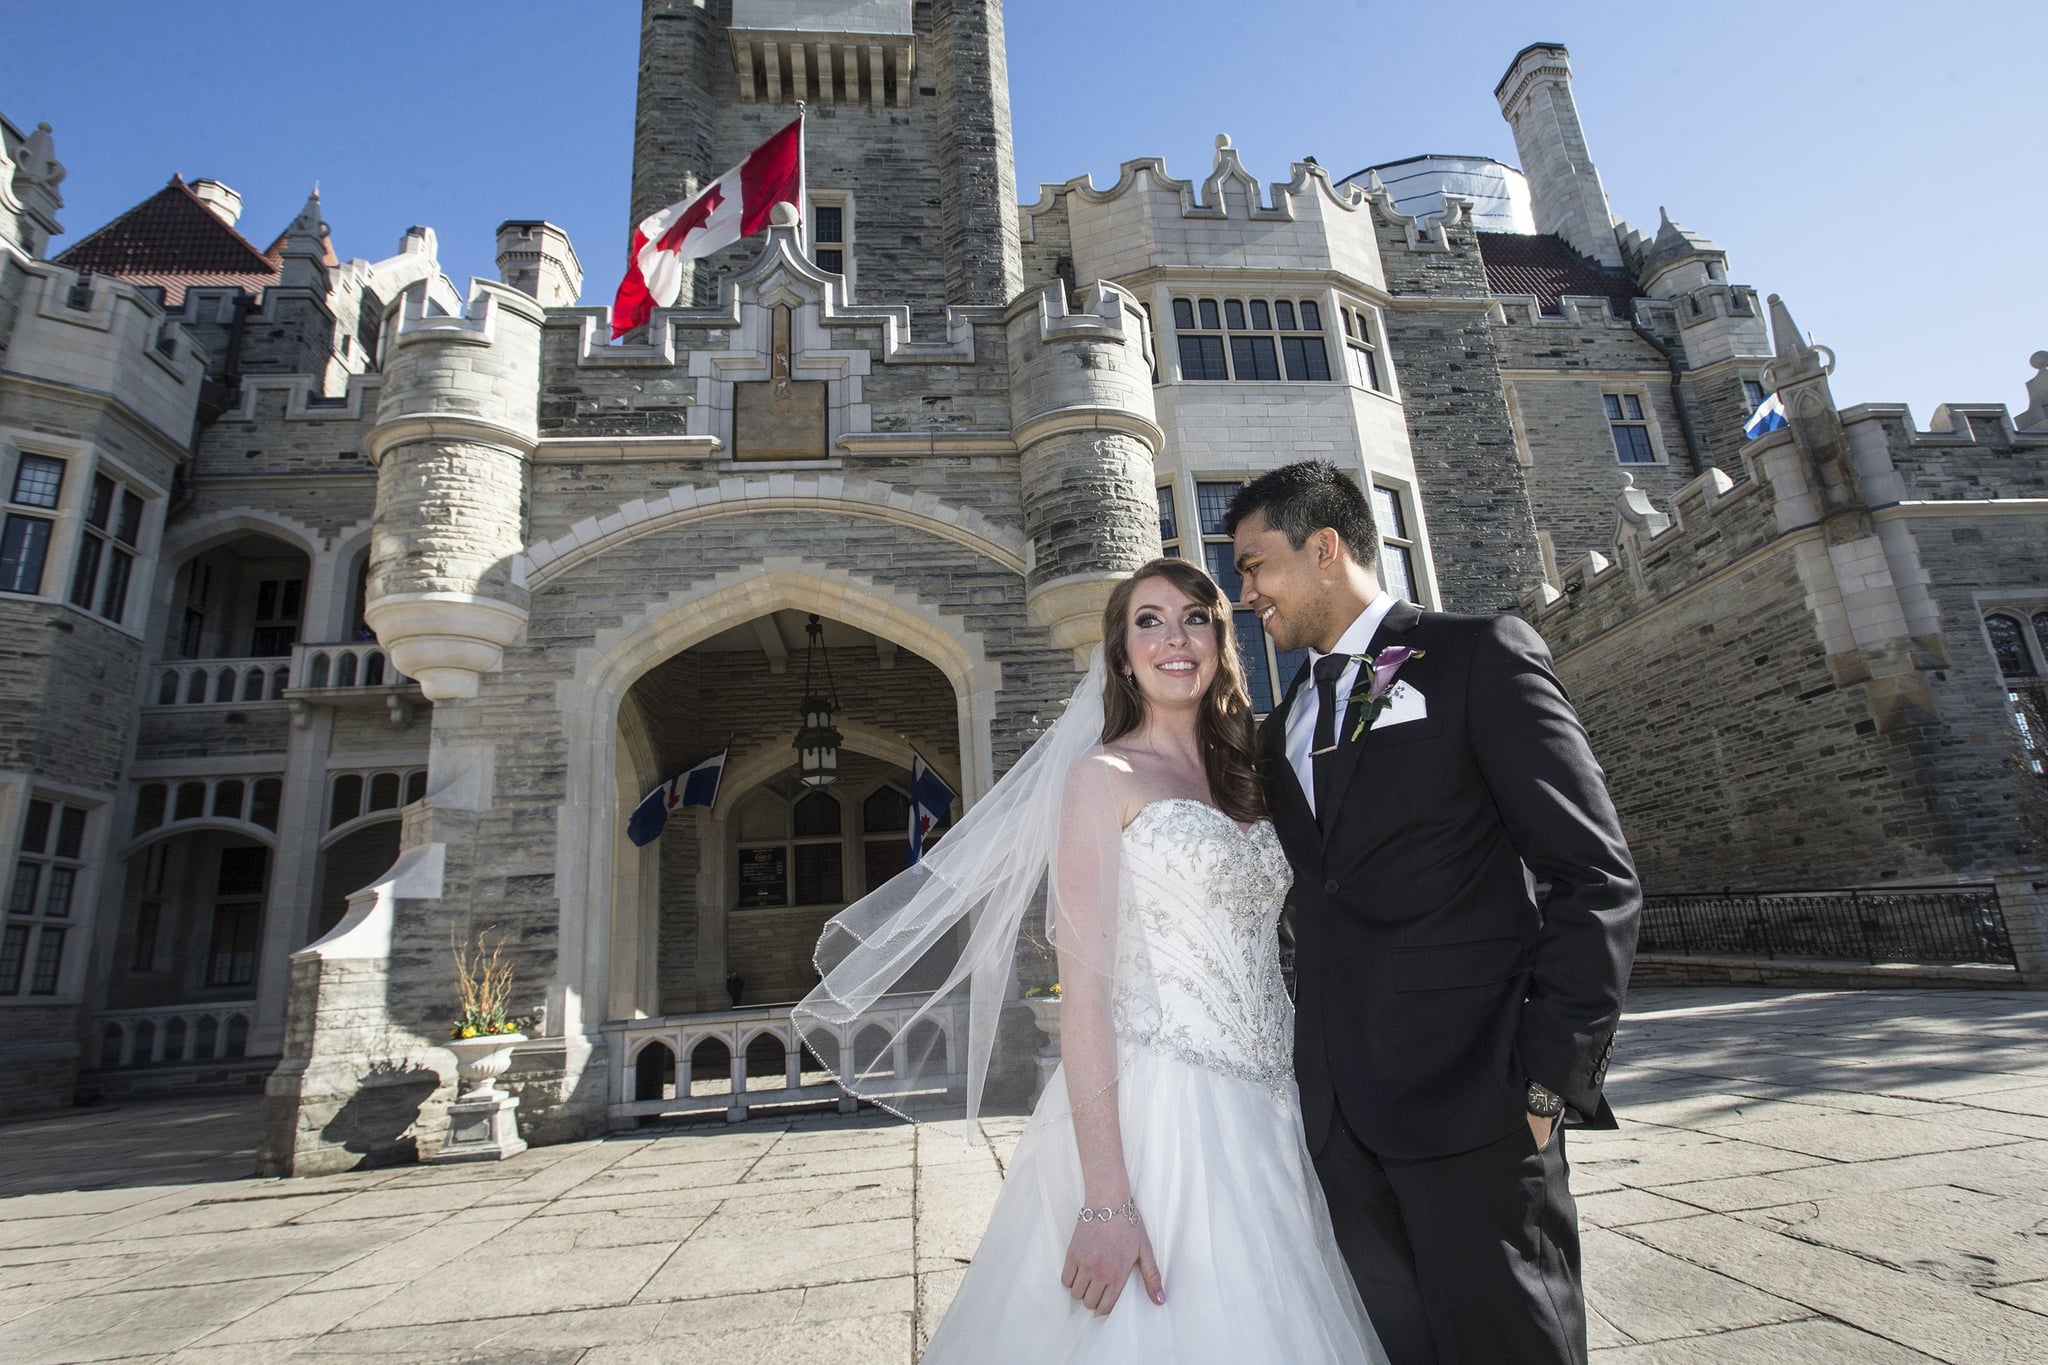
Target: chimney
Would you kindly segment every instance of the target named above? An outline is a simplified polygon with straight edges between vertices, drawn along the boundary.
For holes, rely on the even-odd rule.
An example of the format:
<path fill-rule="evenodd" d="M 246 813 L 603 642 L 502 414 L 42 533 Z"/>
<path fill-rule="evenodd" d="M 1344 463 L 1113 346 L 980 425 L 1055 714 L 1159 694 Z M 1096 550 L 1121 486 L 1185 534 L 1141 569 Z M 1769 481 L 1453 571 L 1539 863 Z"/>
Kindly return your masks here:
<path fill-rule="evenodd" d="M 197 180 L 190 185 L 191 192 L 228 226 L 233 227 L 238 221 L 242 211 L 242 196 L 227 185 L 211 178 Z"/>

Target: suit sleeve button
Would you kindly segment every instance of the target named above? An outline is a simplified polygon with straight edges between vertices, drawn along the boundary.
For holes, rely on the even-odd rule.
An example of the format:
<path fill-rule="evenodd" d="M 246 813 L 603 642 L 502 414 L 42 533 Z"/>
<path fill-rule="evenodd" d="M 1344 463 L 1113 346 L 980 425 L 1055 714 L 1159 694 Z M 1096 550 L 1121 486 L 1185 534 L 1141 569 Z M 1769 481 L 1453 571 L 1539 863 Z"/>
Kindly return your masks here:
<path fill-rule="evenodd" d="M 1323 888 L 1326 894 L 1334 895 L 1339 891 L 1340 887 L 1339 882 L 1333 879 L 1325 882 Z"/>

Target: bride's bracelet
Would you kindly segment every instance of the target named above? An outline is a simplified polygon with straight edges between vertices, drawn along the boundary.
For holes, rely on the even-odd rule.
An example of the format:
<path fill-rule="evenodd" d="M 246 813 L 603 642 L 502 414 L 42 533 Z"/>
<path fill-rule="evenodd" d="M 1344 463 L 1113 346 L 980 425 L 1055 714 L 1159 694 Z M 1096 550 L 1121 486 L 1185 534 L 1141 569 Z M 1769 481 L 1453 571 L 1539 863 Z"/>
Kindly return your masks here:
<path fill-rule="evenodd" d="M 1109 1206 L 1093 1207 L 1083 1207 L 1078 1216 L 1079 1222 L 1109 1222 L 1119 1214 L 1127 1218 L 1134 1227 L 1142 1223 L 1133 1197 L 1127 1199 L 1121 1209 Z"/>

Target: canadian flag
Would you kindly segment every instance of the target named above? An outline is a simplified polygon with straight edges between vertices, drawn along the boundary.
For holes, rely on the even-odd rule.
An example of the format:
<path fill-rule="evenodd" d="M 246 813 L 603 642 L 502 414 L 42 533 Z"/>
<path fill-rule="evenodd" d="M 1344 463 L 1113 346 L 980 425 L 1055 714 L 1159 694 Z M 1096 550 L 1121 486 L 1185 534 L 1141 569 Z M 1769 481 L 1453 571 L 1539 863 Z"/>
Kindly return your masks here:
<path fill-rule="evenodd" d="M 803 189 L 802 120 L 801 115 L 695 196 L 643 218 L 633 234 L 628 270 L 617 291 L 612 311 L 612 335 L 614 339 L 647 322 L 655 307 L 672 307 L 680 292 L 683 262 L 705 256 L 765 229 L 775 204 L 790 203 L 802 217 Z"/>

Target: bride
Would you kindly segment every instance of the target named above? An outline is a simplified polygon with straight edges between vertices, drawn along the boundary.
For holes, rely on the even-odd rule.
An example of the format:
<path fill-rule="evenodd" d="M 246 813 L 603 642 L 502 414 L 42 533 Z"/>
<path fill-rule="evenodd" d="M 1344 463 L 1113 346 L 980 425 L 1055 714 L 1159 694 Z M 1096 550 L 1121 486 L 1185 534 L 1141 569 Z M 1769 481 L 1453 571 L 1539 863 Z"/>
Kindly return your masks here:
<path fill-rule="evenodd" d="M 1276 925 L 1291 874 L 1264 808 L 1253 760 L 1252 718 L 1226 600 L 1195 564 L 1155 559 L 1115 588 L 1104 614 L 1104 644 L 1062 716 L 924 861 L 834 918 L 819 943 L 820 984 L 795 1011 L 809 1041 L 828 1046 L 827 1025 L 849 1039 L 886 1008 L 893 1041 L 854 1077 L 854 1091 L 916 1118 L 975 1118 L 992 1074 L 991 1052 L 1018 1032 L 1004 1017 L 1021 919 L 1042 905 L 1061 974 L 1061 1060 L 1017 1145 L 984 1239 L 923 1359 L 926 1365 L 1022 1361 L 1335 1363 L 1386 1360 L 1340 1254 L 1304 1142 L 1291 1066 L 1292 1007 L 1281 986 Z"/>

